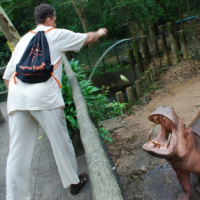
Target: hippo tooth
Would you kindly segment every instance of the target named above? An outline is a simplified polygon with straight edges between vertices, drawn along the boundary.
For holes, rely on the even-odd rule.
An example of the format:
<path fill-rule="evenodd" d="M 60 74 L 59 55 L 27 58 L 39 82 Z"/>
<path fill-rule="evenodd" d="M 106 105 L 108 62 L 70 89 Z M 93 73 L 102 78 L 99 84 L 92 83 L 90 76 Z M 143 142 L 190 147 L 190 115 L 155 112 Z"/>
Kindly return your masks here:
<path fill-rule="evenodd" d="M 151 140 L 152 143 L 156 145 L 159 145 L 160 148 L 160 146 L 164 146 L 164 145 L 157 141 Z"/>
<path fill-rule="evenodd" d="M 170 143 L 171 137 L 171 133 L 170 133 L 168 138 L 167 147 L 167 149 Z"/>
<path fill-rule="evenodd" d="M 148 135 L 148 141 L 151 142 L 151 137 L 152 129 L 151 129 Z"/>

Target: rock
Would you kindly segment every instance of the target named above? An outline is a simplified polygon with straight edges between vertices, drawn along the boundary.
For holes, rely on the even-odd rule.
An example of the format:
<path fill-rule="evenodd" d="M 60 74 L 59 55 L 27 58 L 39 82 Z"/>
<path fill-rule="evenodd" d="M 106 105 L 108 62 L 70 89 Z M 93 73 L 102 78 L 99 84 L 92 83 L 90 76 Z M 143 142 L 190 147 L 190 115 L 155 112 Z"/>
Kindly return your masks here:
<path fill-rule="evenodd" d="M 145 95 L 141 98 L 141 101 L 143 104 L 147 104 L 151 99 L 151 95 L 149 93 Z"/>
<path fill-rule="evenodd" d="M 142 171 L 142 172 L 146 172 L 147 170 L 147 166 L 144 165 L 140 168 L 138 169 Z"/>
<path fill-rule="evenodd" d="M 152 85 L 151 86 L 152 89 L 156 89 L 159 88 L 158 83 L 155 83 Z"/>
<path fill-rule="evenodd" d="M 120 128 L 124 127 L 124 124 L 120 122 L 122 121 L 118 119 L 110 119 L 102 121 L 102 125 L 106 130 L 110 132 L 114 132 L 114 130 L 116 130 Z"/>
<path fill-rule="evenodd" d="M 128 139 L 131 143 L 131 144 L 136 141 L 137 137 L 136 135 L 133 135 L 129 138 Z"/>

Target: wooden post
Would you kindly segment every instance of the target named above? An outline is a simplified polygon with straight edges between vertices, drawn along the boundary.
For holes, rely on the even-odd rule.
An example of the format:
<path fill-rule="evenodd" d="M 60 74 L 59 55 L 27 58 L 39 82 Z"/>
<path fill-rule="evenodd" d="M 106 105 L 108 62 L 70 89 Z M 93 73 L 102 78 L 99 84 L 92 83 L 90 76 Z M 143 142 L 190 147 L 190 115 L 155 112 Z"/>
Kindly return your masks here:
<path fill-rule="evenodd" d="M 117 49 L 115 45 L 114 47 L 114 49 L 117 59 L 119 65 L 120 63 L 120 62 Z"/>
<path fill-rule="evenodd" d="M 169 34 L 169 38 L 172 51 L 172 56 L 173 64 L 176 64 L 178 61 L 178 55 L 177 57 L 178 47 L 177 40 L 174 33 L 174 28 L 172 22 L 168 22 L 167 25 L 167 29 Z"/>
<path fill-rule="evenodd" d="M 140 78 L 142 79 L 141 80 L 143 88 L 143 92 L 145 92 L 148 88 L 147 78 L 144 76 Z"/>
<path fill-rule="evenodd" d="M 99 47 L 100 55 L 101 57 L 103 54 L 103 52 L 101 48 L 101 44 Z M 104 67 L 106 68 L 106 66 L 104 58 L 103 57 L 102 62 Z M 89 61 L 89 58 L 88 59 Z"/>
<path fill-rule="evenodd" d="M 139 100 L 142 96 L 142 90 L 141 81 L 140 80 L 136 80 L 135 82 L 136 90 L 138 98 Z"/>
<path fill-rule="evenodd" d="M 151 63 L 150 62 L 149 67 L 152 72 L 153 80 L 156 78 L 156 72 L 154 68 L 153 63 Z"/>
<path fill-rule="evenodd" d="M 150 86 L 152 82 L 151 83 L 150 72 L 149 71 L 145 71 L 144 74 L 144 75 L 147 79 L 148 87 Z"/>
<path fill-rule="evenodd" d="M 186 35 L 184 30 L 180 30 L 179 32 L 178 30 L 178 34 L 181 47 L 181 50 L 183 54 L 184 59 L 188 59 L 188 52 L 187 48 Z"/>
<path fill-rule="evenodd" d="M 129 58 L 130 66 L 130 67 L 134 67 L 136 63 L 135 58 L 133 53 L 133 49 L 128 49 L 127 52 Z"/>
<path fill-rule="evenodd" d="M 126 90 L 127 95 L 128 99 L 128 103 L 129 102 L 132 104 L 136 103 L 135 102 L 135 97 L 134 96 L 132 87 L 127 87 Z"/>
<path fill-rule="evenodd" d="M 167 43 L 164 31 L 164 27 L 162 25 L 158 27 L 158 29 L 160 37 L 161 43 L 163 48 L 163 52 L 164 62 L 166 66 L 169 66 L 170 64 L 169 54 L 168 50 Z"/>
<path fill-rule="evenodd" d="M 141 73 L 145 70 L 144 69 L 142 61 L 141 57 L 142 59 L 142 57 L 139 50 L 138 43 L 135 39 L 132 43 L 134 55 L 135 55 L 136 62 L 140 73 Z"/>
<path fill-rule="evenodd" d="M 135 66 L 135 80 L 139 80 L 141 76 L 141 74 L 137 64 Z"/>
<path fill-rule="evenodd" d="M 91 70 L 92 67 L 89 59 L 89 57 L 86 49 L 85 53 L 86 59 Z"/>
<path fill-rule="evenodd" d="M 153 71 L 151 69 L 149 71 L 151 84 L 154 80 L 153 73 Z"/>
<path fill-rule="evenodd" d="M 156 64 L 158 68 L 161 67 L 161 61 L 160 56 L 159 49 L 157 41 L 155 28 L 152 24 L 152 26 L 149 26 L 149 32 L 151 40 L 152 48 L 153 46 L 153 51 L 156 63 Z"/>
<path fill-rule="evenodd" d="M 135 67 L 136 63 L 135 58 L 133 53 L 133 49 L 128 49 L 127 53 L 129 58 L 130 66 L 132 73 L 134 78 L 136 78 Z"/>
<path fill-rule="evenodd" d="M 119 92 L 116 92 L 116 97 L 118 102 L 120 103 L 124 103 L 125 101 L 124 100 L 123 93 L 121 91 L 117 91 Z"/>
<path fill-rule="evenodd" d="M 149 66 L 152 71 L 153 75 L 154 80 L 156 76 L 156 71 L 154 67 L 154 64 L 152 63 L 150 63 Z"/>
<path fill-rule="evenodd" d="M 142 45 L 144 54 L 147 62 L 147 64 L 151 63 L 151 57 L 148 45 L 146 36 L 142 36 L 140 40 Z"/>
<path fill-rule="evenodd" d="M 84 147 L 86 157 L 86 161 L 88 166 L 90 180 L 91 182 L 93 198 L 92 199 L 96 200 L 100 200 L 104 199 L 109 200 L 123 200 L 119 186 L 113 173 L 113 169 L 111 167 L 108 159 L 102 147 L 102 145 L 99 139 L 98 133 L 96 129 L 89 116 L 86 104 L 77 80 L 76 76 L 72 70 L 69 64 L 65 55 L 63 55 L 62 59 L 66 73 L 68 76 L 69 81 L 72 91 L 74 102 L 77 112 L 77 117 L 79 125 L 81 136 L 81 140 Z M 15 29 L 13 26 L 9 27 L 7 23 L 7 29 Z M 1 26 L 1 21 L 0 24 Z"/>
<path fill-rule="evenodd" d="M 126 64 L 125 60 L 122 60 L 120 63 L 120 65 L 123 69 L 126 65 Z"/>

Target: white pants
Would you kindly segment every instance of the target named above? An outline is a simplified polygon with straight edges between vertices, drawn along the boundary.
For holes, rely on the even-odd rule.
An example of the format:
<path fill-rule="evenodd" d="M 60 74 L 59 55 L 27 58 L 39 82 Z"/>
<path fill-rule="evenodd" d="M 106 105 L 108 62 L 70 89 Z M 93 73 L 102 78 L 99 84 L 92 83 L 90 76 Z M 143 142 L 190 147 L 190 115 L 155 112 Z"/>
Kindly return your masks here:
<path fill-rule="evenodd" d="M 38 136 L 39 124 L 42 126 L 50 141 L 55 159 L 57 164 L 58 168 L 64 188 L 68 188 L 70 184 L 77 184 L 79 180 L 77 173 L 77 164 L 73 146 L 68 134 L 65 117 L 62 109 L 60 108 L 51 110 L 33 111 L 17 111 L 12 114 L 9 118 L 10 144 L 10 148 L 8 156 L 6 174 L 7 200 L 29 200 L 31 196 L 28 188 L 28 184 L 29 176 L 31 168 L 31 163 Z"/>

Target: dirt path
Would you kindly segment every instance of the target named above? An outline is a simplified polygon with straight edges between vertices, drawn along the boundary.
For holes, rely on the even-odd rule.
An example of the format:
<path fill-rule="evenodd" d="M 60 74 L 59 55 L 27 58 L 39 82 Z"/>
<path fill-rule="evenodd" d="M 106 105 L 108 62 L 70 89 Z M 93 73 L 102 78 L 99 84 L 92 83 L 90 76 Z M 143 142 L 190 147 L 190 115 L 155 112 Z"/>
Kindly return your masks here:
<path fill-rule="evenodd" d="M 163 86 L 158 90 L 151 93 L 152 99 L 148 104 L 133 106 L 130 116 L 120 117 L 114 120 L 109 120 L 104 123 L 106 129 L 110 130 L 114 140 L 114 144 L 108 144 L 108 150 L 116 166 L 126 200 L 144 199 L 147 200 L 144 193 L 144 186 L 142 178 L 146 173 L 165 161 L 164 159 L 160 159 L 149 155 L 141 149 L 143 145 L 147 140 L 147 135 L 150 129 L 155 128 L 155 125 L 148 120 L 148 117 L 155 108 L 162 105 L 168 106 L 172 106 L 182 122 L 183 120 L 187 126 L 196 115 L 200 109 L 200 80 L 199 65 L 198 61 L 193 60 L 191 61 L 182 61 L 176 66 L 161 74 L 157 84 Z"/>

